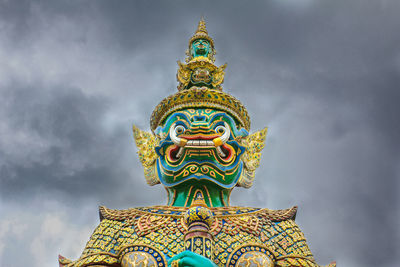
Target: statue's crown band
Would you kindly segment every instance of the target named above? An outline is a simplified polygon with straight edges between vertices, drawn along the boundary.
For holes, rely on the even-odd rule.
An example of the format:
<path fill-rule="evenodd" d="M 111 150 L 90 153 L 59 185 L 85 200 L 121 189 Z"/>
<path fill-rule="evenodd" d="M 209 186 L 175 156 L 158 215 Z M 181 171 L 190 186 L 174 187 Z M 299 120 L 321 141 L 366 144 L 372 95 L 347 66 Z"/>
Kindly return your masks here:
<path fill-rule="evenodd" d="M 250 129 L 250 119 L 247 111 L 244 105 L 234 97 L 224 92 L 203 87 L 203 88 L 192 87 L 191 89 L 183 90 L 169 96 L 161 101 L 156 107 L 152 114 L 150 122 L 152 132 L 160 125 L 161 125 L 166 118 L 175 111 L 187 108 L 198 108 L 202 107 L 207 108 L 213 108 L 224 111 L 231 115 L 238 122 L 238 126 L 243 127 L 249 131 Z"/>

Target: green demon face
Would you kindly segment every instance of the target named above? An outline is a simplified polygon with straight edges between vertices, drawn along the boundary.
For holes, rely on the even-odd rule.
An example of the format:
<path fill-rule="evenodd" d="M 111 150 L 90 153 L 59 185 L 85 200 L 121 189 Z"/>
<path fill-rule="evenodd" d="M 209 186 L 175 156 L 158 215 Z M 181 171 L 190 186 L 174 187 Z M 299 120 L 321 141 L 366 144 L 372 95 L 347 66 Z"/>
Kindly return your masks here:
<path fill-rule="evenodd" d="M 242 172 L 243 164 L 241 160 L 241 155 L 245 152 L 245 148 L 238 143 L 238 140 L 247 136 L 248 132 L 244 129 L 237 129 L 237 125 L 234 119 L 225 112 L 213 109 L 187 109 L 175 112 L 168 117 L 163 125 L 158 127 L 155 132 L 161 139 L 160 143 L 155 149 L 158 155 L 156 168 L 160 181 L 167 187 L 172 187 L 189 180 L 205 180 L 210 181 L 224 188 L 233 188 L 236 184 Z"/>
<path fill-rule="evenodd" d="M 209 53 L 210 55 L 211 49 L 212 49 L 210 44 L 209 41 L 208 41 L 204 39 L 198 39 L 194 41 L 191 46 L 191 54 L 193 58 L 200 56 L 208 57 Z"/>

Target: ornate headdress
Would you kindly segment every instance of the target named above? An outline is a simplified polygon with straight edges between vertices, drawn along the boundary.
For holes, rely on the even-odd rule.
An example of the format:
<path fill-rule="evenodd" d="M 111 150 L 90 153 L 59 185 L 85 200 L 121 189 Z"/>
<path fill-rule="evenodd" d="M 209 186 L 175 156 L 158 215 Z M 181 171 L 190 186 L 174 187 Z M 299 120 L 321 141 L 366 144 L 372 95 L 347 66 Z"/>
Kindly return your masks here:
<path fill-rule="evenodd" d="M 206 24 L 203 17 L 202 17 L 198 24 L 198 27 L 194 35 L 190 38 L 189 43 L 189 50 L 193 42 L 194 41 L 198 39 L 204 39 L 208 40 L 213 48 L 214 48 L 214 43 L 213 39 L 209 36 L 206 28 Z"/>
<path fill-rule="evenodd" d="M 154 110 L 151 117 L 150 124 L 153 131 L 172 113 L 178 110 L 188 108 L 199 108 L 199 107 L 219 109 L 228 113 L 234 117 L 240 127 L 244 127 L 246 130 L 250 130 L 250 119 L 247 111 L 244 105 L 237 99 L 229 94 L 222 92 L 221 84 L 223 84 L 226 64 L 218 67 L 208 57 L 198 56 L 189 60 L 187 64 L 182 63 L 178 61 L 178 66 L 177 79 L 179 83 L 178 88 L 179 92 L 169 96 L 161 101 Z M 213 50 L 214 44 L 213 39 L 208 34 L 203 17 L 199 23 L 196 31 L 189 41 L 189 48 L 196 39 L 205 39 L 210 42 Z"/>
<path fill-rule="evenodd" d="M 177 79 L 179 83 L 177 92 L 163 99 L 155 108 L 151 116 L 150 123 L 151 129 L 153 133 L 149 133 L 142 131 L 136 127 L 133 128 L 134 135 L 136 143 L 139 149 L 138 153 L 141 161 L 144 167 L 144 171 L 147 182 L 151 185 L 160 183 L 157 171 L 157 162 L 159 155 L 155 152 L 156 147 L 160 144 L 160 140 L 164 138 L 157 129 L 159 126 L 163 127 L 166 120 L 169 116 L 177 111 L 194 108 L 208 108 L 223 111 L 230 115 L 235 121 L 235 125 L 239 131 L 242 127 L 248 131 L 250 130 L 250 119 L 247 111 L 244 105 L 237 99 L 231 95 L 222 91 L 221 85 L 224 79 L 226 64 L 218 67 L 214 64 L 214 59 L 209 55 L 214 53 L 214 42 L 208 35 L 205 25 L 204 19 L 201 19 L 198 27 L 194 35 L 189 42 L 190 50 L 198 49 L 187 59 L 186 64 L 178 61 Z M 241 157 L 243 164 L 243 169 L 236 185 L 247 188 L 251 186 L 254 179 L 255 171 L 258 167 L 260 162 L 261 150 L 263 149 L 267 128 L 264 129 L 236 140 L 239 146 L 243 146 L 245 150 Z M 199 39 L 204 39 L 210 43 L 206 44 L 201 42 L 193 43 Z"/>

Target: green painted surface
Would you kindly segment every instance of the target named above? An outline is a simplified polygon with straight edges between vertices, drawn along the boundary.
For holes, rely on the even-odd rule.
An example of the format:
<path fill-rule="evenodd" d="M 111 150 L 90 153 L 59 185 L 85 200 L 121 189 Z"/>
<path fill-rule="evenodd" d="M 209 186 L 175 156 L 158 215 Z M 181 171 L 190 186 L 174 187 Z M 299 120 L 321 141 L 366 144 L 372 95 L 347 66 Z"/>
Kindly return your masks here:
<path fill-rule="evenodd" d="M 158 176 L 168 191 L 169 205 L 178 206 L 190 206 L 196 191 L 201 191 L 208 206 L 219 207 L 228 205 L 230 192 L 235 186 L 242 172 L 243 164 L 241 160 L 241 156 L 246 149 L 238 143 L 237 138 L 247 136 L 247 132 L 237 128 L 237 124 L 233 118 L 225 112 L 214 109 L 195 108 L 197 109 L 185 109 L 171 114 L 166 120 L 163 127 L 158 128 L 158 134 L 165 137 L 160 143 L 156 150 L 159 156 L 157 160 L 157 170 Z M 174 130 L 177 138 L 183 138 L 189 141 L 194 140 L 204 142 L 211 142 L 212 146 L 206 146 L 202 147 L 198 146 L 192 147 L 187 144 L 182 147 L 174 142 L 171 136 Z M 222 156 L 213 142 L 214 139 L 221 138 L 224 134 L 228 134 L 229 138 L 223 144 L 219 146 L 225 156 Z"/>
<path fill-rule="evenodd" d="M 209 41 L 208 41 L 204 39 L 198 39 L 194 41 L 193 42 L 191 46 L 191 51 L 190 51 L 193 58 L 201 56 L 208 57 L 208 56 L 211 52 L 212 49 L 210 44 Z"/>

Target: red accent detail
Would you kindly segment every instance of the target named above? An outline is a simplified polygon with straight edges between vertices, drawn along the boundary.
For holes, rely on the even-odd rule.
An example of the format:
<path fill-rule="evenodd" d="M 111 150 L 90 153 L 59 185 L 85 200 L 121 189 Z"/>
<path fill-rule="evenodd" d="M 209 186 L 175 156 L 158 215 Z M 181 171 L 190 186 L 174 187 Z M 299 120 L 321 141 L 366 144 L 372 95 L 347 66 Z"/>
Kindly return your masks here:
<path fill-rule="evenodd" d="M 61 260 L 66 258 L 60 255 L 58 255 L 58 259 Z M 66 265 L 64 265 L 60 263 L 59 262 L 59 267 L 63 267 Z"/>
<path fill-rule="evenodd" d="M 179 146 L 175 145 L 174 145 L 175 147 L 170 149 L 169 151 L 169 155 L 168 156 L 170 160 L 171 161 L 173 162 L 177 160 L 178 159 L 174 159 L 172 156 L 172 153 L 177 152 L 177 151 L 179 148 Z"/>
<path fill-rule="evenodd" d="M 224 160 L 229 161 L 231 158 L 233 154 L 232 155 L 232 151 L 230 147 L 225 145 L 224 143 L 222 146 L 227 152 L 228 150 L 228 154 L 226 158 L 224 158 Z"/>
<path fill-rule="evenodd" d="M 175 148 L 171 148 L 170 152 L 174 152 L 178 150 L 179 148 L 179 146 L 175 145 L 174 144 Z"/>
<path fill-rule="evenodd" d="M 220 135 L 215 135 L 217 134 L 211 135 L 206 135 L 199 134 L 195 135 L 186 135 L 188 136 L 184 135 L 178 137 L 183 138 L 189 140 L 213 140 L 214 138 L 221 137 Z"/>

